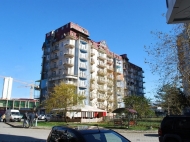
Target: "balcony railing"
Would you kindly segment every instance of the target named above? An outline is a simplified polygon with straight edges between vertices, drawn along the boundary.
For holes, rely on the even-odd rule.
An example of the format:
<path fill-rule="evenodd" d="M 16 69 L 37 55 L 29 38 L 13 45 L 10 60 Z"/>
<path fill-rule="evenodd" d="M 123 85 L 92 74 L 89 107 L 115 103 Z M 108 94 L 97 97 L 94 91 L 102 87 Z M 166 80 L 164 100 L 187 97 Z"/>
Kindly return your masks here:
<path fill-rule="evenodd" d="M 64 47 L 69 48 L 74 48 L 75 46 L 73 41 L 72 43 L 69 39 L 69 41 L 65 43 Z"/>
<path fill-rule="evenodd" d="M 67 66 L 71 67 L 75 64 L 74 63 L 72 60 L 68 60 L 63 63 L 63 64 Z"/>
<path fill-rule="evenodd" d="M 70 58 L 74 57 L 74 52 L 71 50 L 66 52 L 63 54 L 67 57 L 72 57 Z"/>
<path fill-rule="evenodd" d="M 104 87 L 98 86 L 98 91 L 102 92 L 106 92 L 105 91 Z"/>
<path fill-rule="evenodd" d="M 106 64 L 101 62 L 99 62 L 98 65 L 99 67 L 104 68 L 106 67 Z"/>
<path fill-rule="evenodd" d="M 51 61 L 58 60 L 59 57 L 56 55 L 57 56 L 53 56 L 49 59 L 53 60 Z"/>
<path fill-rule="evenodd" d="M 53 65 L 49 67 L 51 68 L 49 69 L 54 70 L 58 68 L 58 65 Z"/>
<path fill-rule="evenodd" d="M 87 47 L 84 45 L 80 44 L 79 47 L 80 50 L 86 52 L 87 52 Z"/>
<path fill-rule="evenodd" d="M 85 73 L 80 73 L 79 76 L 81 78 L 87 78 L 87 77 Z"/>
<path fill-rule="evenodd" d="M 98 70 L 98 75 L 102 76 L 106 75 L 106 71 L 100 70 Z"/>
<path fill-rule="evenodd" d="M 91 49 L 91 56 L 94 56 L 95 54 L 95 53 L 94 49 Z"/>
<path fill-rule="evenodd" d="M 123 78 L 119 76 L 118 75 L 117 80 L 122 81 L 123 79 Z"/>
<path fill-rule="evenodd" d="M 91 59 L 91 64 L 94 64 L 95 62 L 95 61 L 92 57 Z"/>
<path fill-rule="evenodd" d="M 112 72 L 113 71 L 113 67 L 109 66 L 107 66 L 107 71 Z"/>
<path fill-rule="evenodd" d="M 96 98 L 94 93 L 90 93 L 90 98 L 89 96 L 90 100 L 92 100 Z"/>
<path fill-rule="evenodd" d="M 59 46 L 56 46 L 51 49 L 52 52 L 56 52 L 59 51 Z"/>
<path fill-rule="evenodd" d="M 86 69 L 87 67 L 87 65 L 82 63 L 80 63 L 79 66 L 79 68 Z"/>
<path fill-rule="evenodd" d="M 86 54 L 79 54 L 79 58 L 85 60 L 87 60 L 88 59 Z"/>
<path fill-rule="evenodd" d="M 90 85 L 90 90 L 94 90 L 95 89 L 95 85 L 93 84 Z"/>
<path fill-rule="evenodd" d="M 99 59 L 106 60 L 106 57 L 103 55 L 99 54 L 98 57 Z"/>
<path fill-rule="evenodd" d="M 99 102 L 101 102 L 105 101 L 105 98 L 103 94 L 99 94 L 97 98 Z"/>
<path fill-rule="evenodd" d="M 113 60 L 107 59 L 107 64 L 111 64 L 109 65 L 113 64 Z"/>
<path fill-rule="evenodd" d="M 63 83 L 67 84 L 71 84 L 76 86 L 77 84 L 77 82 L 71 81 L 66 81 Z"/>
<path fill-rule="evenodd" d="M 90 69 L 91 73 L 95 72 L 95 68 L 91 67 Z"/>
<path fill-rule="evenodd" d="M 87 88 L 87 86 L 88 85 L 84 84 L 79 83 L 79 87 L 82 88 Z"/>
<path fill-rule="evenodd" d="M 97 83 L 101 84 L 105 84 L 106 82 L 105 78 L 98 78 Z"/>

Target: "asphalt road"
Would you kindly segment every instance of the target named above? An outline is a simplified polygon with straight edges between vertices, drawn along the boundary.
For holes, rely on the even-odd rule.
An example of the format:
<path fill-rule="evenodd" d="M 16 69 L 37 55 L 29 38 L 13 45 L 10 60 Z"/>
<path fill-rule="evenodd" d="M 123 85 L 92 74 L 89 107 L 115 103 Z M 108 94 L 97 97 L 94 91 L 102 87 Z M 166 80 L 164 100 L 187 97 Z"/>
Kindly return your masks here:
<path fill-rule="evenodd" d="M 51 130 L 46 129 L 42 129 L 20 128 L 15 128 L 8 125 L 2 122 L 0 122 L 0 142 L 45 142 L 47 138 L 50 131 Z M 124 132 L 120 134 L 124 135 L 127 138 L 133 142 L 158 142 L 158 138 L 156 130 L 155 132 Z"/>

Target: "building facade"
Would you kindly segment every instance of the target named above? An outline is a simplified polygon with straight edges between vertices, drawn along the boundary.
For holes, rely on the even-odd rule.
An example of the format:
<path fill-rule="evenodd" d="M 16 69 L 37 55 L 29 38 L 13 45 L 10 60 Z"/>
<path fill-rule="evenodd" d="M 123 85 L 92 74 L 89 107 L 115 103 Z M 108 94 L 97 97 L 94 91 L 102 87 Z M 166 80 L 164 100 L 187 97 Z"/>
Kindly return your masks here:
<path fill-rule="evenodd" d="M 42 60 L 41 83 L 40 87 L 41 87 L 40 99 L 41 101 L 45 100 L 49 93 L 55 85 L 59 84 L 62 81 L 68 84 L 76 85 L 78 93 L 86 96 L 86 101 L 85 99 L 84 104 L 93 106 L 104 110 L 111 111 L 116 108 L 120 107 L 124 107 L 123 99 L 124 95 L 124 74 L 123 61 L 122 56 L 116 54 L 110 51 L 105 41 L 96 42 L 90 39 L 88 30 L 87 30 L 76 24 L 71 22 L 57 29 L 46 34 L 45 41 L 42 46 L 43 52 Z"/>
<path fill-rule="evenodd" d="M 123 60 L 123 66 L 124 82 L 124 96 L 132 96 L 130 95 L 144 96 L 145 92 L 144 91 L 145 88 L 143 84 L 146 83 L 143 80 L 144 76 L 143 74 L 144 72 L 141 67 L 138 66 L 128 61 L 130 60 L 128 59 L 126 54 L 125 54 L 121 55 L 121 56 Z"/>

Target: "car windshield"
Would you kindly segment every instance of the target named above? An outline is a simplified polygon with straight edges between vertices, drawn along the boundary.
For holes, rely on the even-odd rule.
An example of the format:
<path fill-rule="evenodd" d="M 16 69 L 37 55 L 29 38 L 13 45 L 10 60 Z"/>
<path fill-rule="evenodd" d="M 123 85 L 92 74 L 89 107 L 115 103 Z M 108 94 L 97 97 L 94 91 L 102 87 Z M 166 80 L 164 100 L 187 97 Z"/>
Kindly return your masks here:
<path fill-rule="evenodd" d="M 11 112 L 12 115 L 20 115 L 20 113 L 18 112 Z"/>
<path fill-rule="evenodd" d="M 107 132 L 105 133 L 99 133 L 89 134 L 85 134 L 84 137 L 86 141 L 87 142 L 131 142 L 120 135 L 114 132 Z"/>

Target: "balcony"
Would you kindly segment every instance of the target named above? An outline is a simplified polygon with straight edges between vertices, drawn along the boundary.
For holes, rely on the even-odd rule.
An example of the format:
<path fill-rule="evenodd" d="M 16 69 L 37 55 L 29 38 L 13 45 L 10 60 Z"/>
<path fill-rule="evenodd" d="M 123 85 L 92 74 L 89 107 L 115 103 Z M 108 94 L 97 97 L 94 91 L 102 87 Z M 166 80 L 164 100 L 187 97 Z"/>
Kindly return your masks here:
<path fill-rule="evenodd" d="M 66 39 L 75 39 L 75 38 L 71 33 L 67 33 L 65 36 Z"/>
<path fill-rule="evenodd" d="M 65 43 L 64 47 L 67 48 L 71 48 L 71 49 L 75 47 L 75 46 L 71 41 L 67 41 L 69 42 Z"/>
<path fill-rule="evenodd" d="M 113 97 L 109 97 L 111 98 L 108 98 L 109 103 L 110 102 L 114 102 L 114 101 Z"/>
<path fill-rule="evenodd" d="M 105 76 L 106 74 L 106 72 L 102 70 L 98 70 L 98 75 L 101 76 Z"/>
<path fill-rule="evenodd" d="M 80 44 L 79 47 L 80 50 L 84 52 L 87 52 L 87 48 L 86 45 Z"/>
<path fill-rule="evenodd" d="M 106 64 L 105 63 L 99 62 L 98 65 L 98 67 L 103 68 L 107 67 L 106 66 Z"/>
<path fill-rule="evenodd" d="M 95 72 L 95 68 L 91 67 L 90 69 L 91 73 Z"/>
<path fill-rule="evenodd" d="M 120 98 L 118 99 L 117 100 L 118 103 L 120 103 L 124 101 Z"/>
<path fill-rule="evenodd" d="M 95 81 L 95 76 L 91 76 L 91 80 L 94 81 Z"/>
<path fill-rule="evenodd" d="M 104 102 L 105 100 L 105 98 L 103 94 L 98 94 L 97 100 L 99 101 L 97 102 Z"/>
<path fill-rule="evenodd" d="M 112 95 L 113 94 L 113 90 L 111 89 L 107 89 L 107 95 Z"/>
<path fill-rule="evenodd" d="M 105 84 L 106 82 L 105 78 L 98 78 L 97 83 L 100 84 Z"/>
<path fill-rule="evenodd" d="M 108 75 L 107 78 L 111 80 L 113 79 L 113 76 L 112 75 Z"/>
<path fill-rule="evenodd" d="M 95 61 L 92 57 L 91 59 L 90 62 L 91 60 L 91 65 L 95 64 Z"/>
<path fill-rule="evenodd" d="M 82 88 L 86 89 L 87 87 L 87 85 L 82 83 L 79 83 L 79 87 Z"/>
<path fill-rule="evenodd" d="M 50 66 L 51 71 L 52 70 L 54 70 L 58 69 L 58 65 L 54 65 Z"/>
<path fill-rule="evenodd" d="M 87 78 L 85 73 L 80 73 L 79 76 L 81 78 L 86 79 Z"/>
<path fill-rule="evenodd" d="M 91 56 L 94 56 L 95 54 L 95 50 L 93 49 L 91 49 Z"/>
<path fill-rule="evenodd" d="M 72 60 L 68 60 L 63 63 L 65 66 L 72 67 L 74 66 L 74 62 Z"/>
<path fill-rule="evenodd" d="M 98 58 L 102 60 L 106 60 L 106 57 L 103 55 L 98 55 Z"/>
<path fill-rule="evenodd" d="M 119 83 L 118 82 L 117 87 L 121 88 L 122 86 L 123 85 Z"/>
<path fill-rule="evenodd" d="M 96 98 L 95 94 L 94 93 L 90 93 L 90 97 L 89 95 L 90 100 L 92 100 Z"/>
<path fill-rule="evenodd" d="M 98 108 L 105 110 L 106 108 L 104 104 L 102 103 L 98 103 Z"/>
<path fill-rule="evenodd" d="M 79 54 L 79 58 L 83 60 L 87 61 L 88 57 L 87 59 L 87 54 Z"/>
<path fill-rule="evenodd" d="M 107 59 L 107 64 L 113 65 L 111 64 L 113 64 L 113 60 Z"/>
<path fill-rule="evenodd" d="M 52 48 L 51 51 L 52 52 L 58 52 L 59 50 L 59 46 L 56 46 Z"/>
<path fill-rule="evenodd" d="M 56 55 L 57 56 L 53 56 L 50 58 L 52 62 L 53 61 L 54 61 L 59 59 L 60 58 Z"/>
<path fill-rule="evenodd" d="M 109 72 L 113 72 L 113 67 L 109 66 L 107 66 L 107 71 Z"/>
<path fill-rule="evenodd" d="M 120 81 L 124 80 L 123 79 L 121 76 L 117 76 L 117 80 Z"/>
<path fill-rule="evenodd" d="M 87 65 L 83 63 L 80 63 L 79 66 L 80 69 L 87 69 Z"/>
<path fill-rule="evenodd" d="M 109 81 L 107 82 L 107 86 L 113 86 L 113 82 Z"/>
<path fill-rule="evenodd" d="M 91 83 L 90 85 L 90 89 L 91 91 L 95 89 L 95 85 Z"/>
<path fill-rule="evenodd" d="M 77 86 L 77 83 L 73 81 L 64 81 L 65 84 L 71 84 L 75 86 Z"/>
<path fill-rule="evenodd" d="M 99 92 L 105 92 L 105 91 L 104 87 L 98 86 L 98 88 L 97 88 Z"/>
<path fill-rule="evenodd" d="M 117 95 L 120 96 L 122 95 L 122 92 L 121 91 L 117 91 Z"/>
<path fill-rule="evenodd" d="M 68 51 L 64 53 L 65 57 L 73 58 L 74 56 L 74 52 L 71 50 Z"/>
<path fill-rule="evenodd" d="M 116 72 L 119 76 L 120 75 L 122 74 L 120 70 L 116 70 Z"/>

